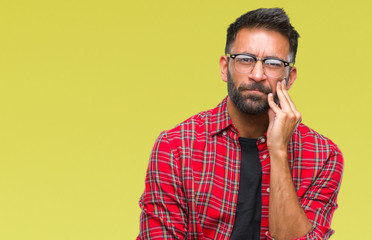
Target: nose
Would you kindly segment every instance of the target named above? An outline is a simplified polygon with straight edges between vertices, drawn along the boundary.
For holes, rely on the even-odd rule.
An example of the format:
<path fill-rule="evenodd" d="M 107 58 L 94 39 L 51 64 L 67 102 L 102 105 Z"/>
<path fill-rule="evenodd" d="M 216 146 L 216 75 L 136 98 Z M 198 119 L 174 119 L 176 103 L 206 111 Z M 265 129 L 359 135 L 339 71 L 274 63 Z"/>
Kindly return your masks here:
<path fill-rule="evenodd" d="M 263 66 L 263 62 L 260 60 L 259 59 L 256 63 L 249 76 L 251 79 L 257 82 L 261 81 L 266 79 L 266 76 L 264 72 Z"/>

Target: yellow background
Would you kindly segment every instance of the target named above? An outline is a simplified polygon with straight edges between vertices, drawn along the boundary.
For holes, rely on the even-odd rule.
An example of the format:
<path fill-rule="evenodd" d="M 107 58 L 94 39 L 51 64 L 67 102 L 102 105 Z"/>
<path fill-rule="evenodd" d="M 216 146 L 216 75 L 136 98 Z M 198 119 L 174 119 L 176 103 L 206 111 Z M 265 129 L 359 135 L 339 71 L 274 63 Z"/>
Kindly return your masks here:
<path fill-rule="evenodd" d="M 333 238 L 338 240 L 370 238 L 371 162 L 370 152 L 371 144 L 371 78 L 372 6 L 369 1 L 300 1 L 296 0 L 286 1 L 193 1 L 45 0 L 0 0 L 0 240 L 71 240 L 134 239 L 138 232 L 139 213 L 138 200 L 144 188 L 144 180 L 149 154 L 155 139 L 162 130 L 171 128 L 195 113 L 216 106 L 226 94 L 226 85 L 220 80 L 218 60 L 224 50 L 226 27 L 239 16 L 247 11 L 260 7 L 284 7 L 301 36 L 297 60 L 298 78 L 290 92 L 292 97 L 303 116 L 303 122 L 332 139 L 342 149 L 345 159 L 345 171 L 339 199 L 339 208 L 335 213 L 332 225 L 336 232 Z"/>

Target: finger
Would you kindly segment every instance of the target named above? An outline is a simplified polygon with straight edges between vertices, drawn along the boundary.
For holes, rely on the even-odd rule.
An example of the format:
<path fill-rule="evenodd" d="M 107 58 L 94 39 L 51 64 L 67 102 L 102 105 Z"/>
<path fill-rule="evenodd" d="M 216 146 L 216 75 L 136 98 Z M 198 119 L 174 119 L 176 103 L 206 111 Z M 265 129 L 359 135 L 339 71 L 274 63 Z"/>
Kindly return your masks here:
<path fill-rule="evenodd" d="M 275 117 L 276 115 L 272 109 L 270 108 L 268 111 L 269 121 L 269 123 L 268 130 L 266 131 L 270 132 L 274 124 Z"/>
<path fill-rule="evenodd" d="M 282 89 L 283 93 L 287 100 L 290 107 L 291 107 L 292 111 L 296 112 L 297 111 L 295 106 L 285 86 L 285 81 L 283 80 L 282 86 L 283 84 Z"/>
<path fill-rule="evenodd" d="M 283 80 L 282 90 L 284 95 L 285 95 L 289 105 L 295 117 L 298 122 L 297 126 L 301 121 L 302 119 L 301 120 L 301 115 L 297 110 L 294 103 L 293 102 L 286 88 L 285 82 Z"/>
<path fill-rule="evenodd" d="M 269 127 L 270 129 L 270 125 L 274 120 L 276 115 L 274 111 L 270 108 L 268 111 L 269 121 Z"/>
<path fill-rule="evenodd" d="M 274 113 L 278 113 L 282 111 L 281 110 L 278 105 L 274 102 L 273 95 L 274 94 L 270 93 L 268 95 L 268 101 L 270 108 Z"/>
<path fill-rule="evenodd" d="M 286 97 L 283 92 L 283 86 L 281 82 L 282 81 L 278 81 L 277 85 L 276 90 L 280 103 L 281 109 L 283 109 L 285 111 L 291 111 L 291 108 Z"/>

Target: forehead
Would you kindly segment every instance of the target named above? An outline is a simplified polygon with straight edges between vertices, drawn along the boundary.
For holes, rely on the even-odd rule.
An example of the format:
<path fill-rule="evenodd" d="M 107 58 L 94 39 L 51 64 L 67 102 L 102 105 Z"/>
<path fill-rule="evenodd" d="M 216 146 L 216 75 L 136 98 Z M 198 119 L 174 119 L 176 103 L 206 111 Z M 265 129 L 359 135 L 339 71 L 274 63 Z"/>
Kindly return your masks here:
<path fill-rule="evenodd" d="M 275 31 L 264 29 L 251 29 L 243 28 L 238 31 L 236 38 L 231 48 L 231 53 L 250 53 L 255 55 L 258 57 L 267 57 L 272 56 L 281 58 L 286 59 L 289 57 L 289 40 L 284 36 L 280 33 Z"/>

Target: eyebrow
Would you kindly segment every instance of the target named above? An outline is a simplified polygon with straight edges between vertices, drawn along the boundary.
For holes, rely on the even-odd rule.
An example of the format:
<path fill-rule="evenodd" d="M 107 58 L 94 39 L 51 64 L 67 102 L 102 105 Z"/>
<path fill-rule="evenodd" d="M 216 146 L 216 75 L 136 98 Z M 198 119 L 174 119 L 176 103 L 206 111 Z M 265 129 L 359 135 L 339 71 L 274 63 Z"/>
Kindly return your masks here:
<path fill-rule="evenodd" d="M 244 54 L 251 55 L 256 57 L 258 56 L 254 54 L 249 52 L 242 52 L 237 54 Z M 274 55 L 270 55 L 268 56 L 264 56 L 264 58 L 275 58 L 282 59 L 279 57 Z"/>
<path fill-rule="evenodd" d="M 284 58 L 281 58 L 277 56 L 273 55 L 268 55 L 270 56 L 264 56 L 264 58 L 269 58 L 280 59 L 285 61 L 289 61 Z M 256 55 L 249 52 L 242 52 L 237 54 L 244 54 L 251 55 L 257 57 Z"/>
<path fill-rule="evenodd" d="M 278 57 L 278 56 L 271 55 L 273 56 L 267 56 L 264 58 L 270 58 L 283 59 Z"/>

